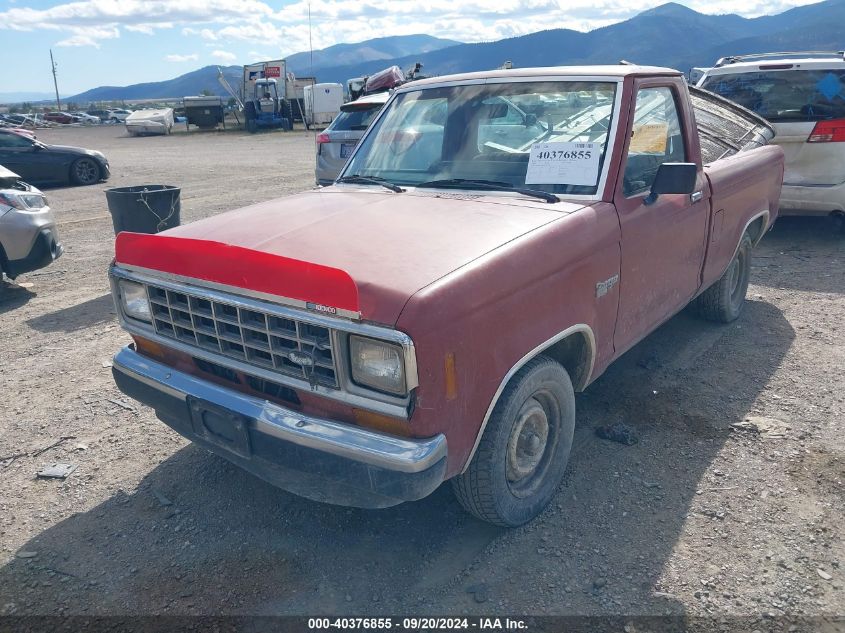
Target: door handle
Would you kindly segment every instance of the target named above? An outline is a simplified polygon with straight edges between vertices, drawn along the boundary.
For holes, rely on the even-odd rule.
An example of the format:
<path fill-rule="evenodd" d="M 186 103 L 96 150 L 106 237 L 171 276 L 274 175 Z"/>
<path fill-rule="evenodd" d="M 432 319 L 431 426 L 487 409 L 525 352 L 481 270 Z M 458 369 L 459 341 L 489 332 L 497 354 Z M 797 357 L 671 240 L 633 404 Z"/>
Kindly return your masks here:
<path fill-rule="evenodd" d="M 696 203 L 703 199 L 703 192 L 701 191 L 697 191 L 690 194 L 690 199 L 691 203 Z"/>

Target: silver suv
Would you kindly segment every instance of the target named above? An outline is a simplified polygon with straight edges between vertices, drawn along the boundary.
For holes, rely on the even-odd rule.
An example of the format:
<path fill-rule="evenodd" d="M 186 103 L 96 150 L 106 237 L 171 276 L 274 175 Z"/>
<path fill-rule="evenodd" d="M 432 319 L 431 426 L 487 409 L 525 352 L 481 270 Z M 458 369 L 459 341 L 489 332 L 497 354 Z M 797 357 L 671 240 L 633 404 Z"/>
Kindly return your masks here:
<path fill-rule="evenodd" d="M 390 96 L 388 91 L 365 96 L 343 105 L 341 111 L 328 128 L 317 137 L 316 162 L 315 176 L 318 185 L 329 185 L 333 183 L 367 129 L 374 120 Z"/>
<path fill-rule="evenodd" d="M 2 274 L 14 278 L 21 274 L 45 267 L 60 256 L 63 252 L 53 215 L 45 197 L 40 190 L 21 181 L 18 175 L 0 165 L 0 284 L 2 284 Z"/>

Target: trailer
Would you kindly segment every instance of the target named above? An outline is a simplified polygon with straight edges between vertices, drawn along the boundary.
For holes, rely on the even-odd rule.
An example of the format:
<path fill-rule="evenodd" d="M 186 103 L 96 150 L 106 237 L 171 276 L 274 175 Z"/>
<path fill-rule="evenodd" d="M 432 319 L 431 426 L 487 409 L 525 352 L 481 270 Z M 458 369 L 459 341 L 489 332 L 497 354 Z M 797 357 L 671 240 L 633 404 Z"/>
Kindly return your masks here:
<path fill-rule="evenodd" d="M 343 86 L 338 83 L 324 83 L 306 87 L 304 94 L 306 122 L 310 125 L 326 125 L 332 122 L 339 112 L 343 102 Z"/>
<path fill-rule="evenodd" d="M 185 111 L 186 123 L 186 130 L 192 124 L 202 129 L 214 129 L 221 123 L 225 130 L 225 122 L 224 118 L 225 114 L 223 98 L 219 96 L 187 96 L 183 98 L 183 106 Z"/>
<path fill-rule="evenodd" d="M 127 131 L 130 136 L 154 135 L 170 135 L 174 122 L 174 112 L 172 108 L 162 108 L 160 109 L 148 109 L 136 111 L 127 116 L 124 123 Z"/>
<path fill-rule="evenodd" d="M 291 115 L 294 121 L 298 121 L 305 122 L 305 114 L 306 110 L 305 103 L 305 91 L 308 87 L 316 85 L 316 78 L 312 77 L 294 77 L 291 73 L 286 84 L 286 97 L 290 104 Z"/>

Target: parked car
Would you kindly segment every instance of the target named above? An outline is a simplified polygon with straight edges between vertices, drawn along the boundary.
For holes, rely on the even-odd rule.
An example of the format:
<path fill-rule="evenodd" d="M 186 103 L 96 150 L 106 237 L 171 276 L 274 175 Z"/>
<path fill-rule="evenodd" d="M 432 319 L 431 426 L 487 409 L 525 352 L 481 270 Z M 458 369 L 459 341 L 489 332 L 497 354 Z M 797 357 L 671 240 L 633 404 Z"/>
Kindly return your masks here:
<path fill-rule="evenodd" d="M 26 135 L 5 133 L 0 135 L 0 164 L 19 174 L 25 181 L 41 185 L 49 185 L 66 184 L 89 185 L 108 179 L 110 175 L 108 160 L 101 152 L 76 147 L 56 145 L 48 145 Z"/>
<path fill-rule="evenodd" d="M 390 96 L 388 91 L 362 97 L 357 100 L 343 105 L 339 114 L 333 121 L 316 139 L 316 168 L 315 173 L 317 184 L 328 185 L 333 182 L 368 127 L 374 120 Z"/>
<path fill-rule="evenodd" d="M 70 113 L 81 123 L 94 124 L 98 124 L 102 122 L 98 116 L 91 115 L 85 112 L 78 111 Z"/>
<path fill-rule="evenodd" d="M 132 112 L 128 110 L 122 109 L 114 109 L 109 111 L 109 120 L 113 122 L 123 122 Z"/>
<path fill-rule="evenodd" d="M 0 286 L 2 286 L 2 273 L 13 279 L 21 274 L 43 268 L 62 255 L 63 251 L 52 212 L 43 193 L 36 188 L 22 181 L 19 175 L 0 165 Z"/>
<path fill-rule="evenodd" d="M 4 116 L 4 120 L 15 125 L 19 126 L 28 125 L 33 127 L 36 123 L 35 117 L 30 115 L 16 114 L 9 114 Z"/>
<path fill-rule="evenodd" d="M 777 134 L 773 142 L 783 147 L 786 159 L 784 181 L 780 203 L 784 215 L 836 215 L 845 219 L 845 61 L 842 51 L 828 54 L 814 52 L 802 53 L 775 53 L 727 57 L 719 60 L 714 67 L 706 70 L 698 85 L 738 103 L 764 117 L 774 125 Z"/>
<path fill-rule="evenodd" d="M 486 521 L 511 527 L 531 520 L 549 503 L 562 479 L 573 442 L 576 391 L 584 390 L 617 358 L 692 301 L 704 318 L 729 323 L 742 314 L 754 247 L 776 220 L 784 156 L 779 146 L 759 146 L 704 164 L 687 85 L 680 72 L 663 68 L 616 65 L 490 71 L 420 80 L 398 88 L 357 146 L 334 185 L 221 214 L 154 235 L 119 233 L 110 274 L 120 322 L 135 341 L 114 356 L 113 375 L 121 391 L 154 408 L 159 418 L 185 436 L 280 487 L 319 501 L 381 508 L 425 496 L 449 479 L 464 508 Z M 533 140 L 484 128 L 514 125 L 509 104 L 517 100 L 549 109 L 531 111 L 539 123 Z M 759 118 L 752 114 L 746 128 L 757 130 Z"/>
<path fill-rule="evenodd" d="M 74 123 L 76 120 L 72 114 L 65 112 L 58 112 L 54 111 L 52 112 L 48 112 L 42 115 L 42 118 L 47 121 L 64 124 Z"/>
<path fill-rule="evenodd" d="M 111 118 L 111 114 L 109 110 L 95 109 L 91 109 L 87 111 L 88 115 L 96 117 L 102 122 L 109 121 Z"/>

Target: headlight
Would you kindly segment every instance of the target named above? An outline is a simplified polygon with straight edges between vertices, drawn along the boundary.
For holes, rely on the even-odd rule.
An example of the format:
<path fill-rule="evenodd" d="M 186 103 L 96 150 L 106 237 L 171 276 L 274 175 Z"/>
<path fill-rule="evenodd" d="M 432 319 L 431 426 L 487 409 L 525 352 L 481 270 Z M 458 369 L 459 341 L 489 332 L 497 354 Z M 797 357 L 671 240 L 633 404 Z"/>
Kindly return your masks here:
<path fill-rule="evenodd" d="M 9 206 L 18 210 L 27 211 L 39 211 L 46 206 L 46 199 L 43 195 L 35 193 L 25 193 L 5 192 L 0 194 L 0 205 Z"/>
<path fill-rule="evenodd" d="M 349 338 L 352 379 L 356 384 L 392 394 L 403 395 L 407 392 L 405 375 L 404 356 L 403 349 L 399 346 L 368 338 L 352 335 Z"/>
<path fill-rule="evenodd" d="M 142 321 L 151 322 L 151 315 L 150 306 L 145 287 L 141 284 L 123 279 L 119 280 L 120 297 L 123 310 L 126 316 Z"/>

